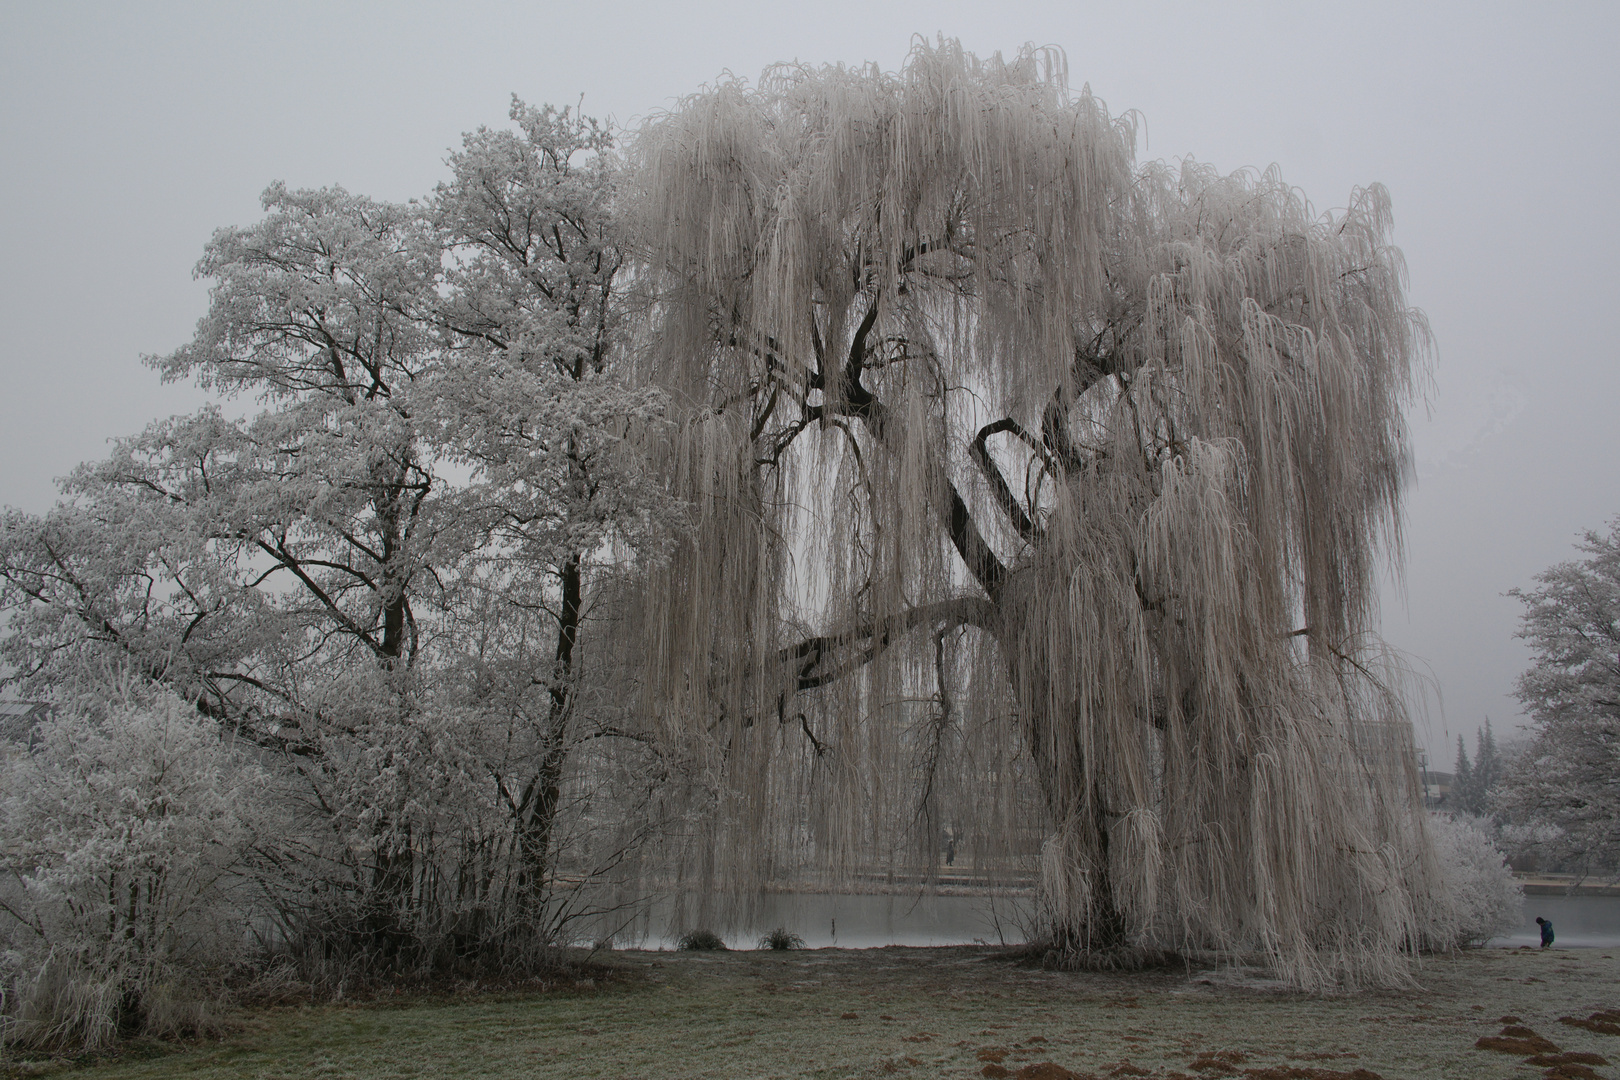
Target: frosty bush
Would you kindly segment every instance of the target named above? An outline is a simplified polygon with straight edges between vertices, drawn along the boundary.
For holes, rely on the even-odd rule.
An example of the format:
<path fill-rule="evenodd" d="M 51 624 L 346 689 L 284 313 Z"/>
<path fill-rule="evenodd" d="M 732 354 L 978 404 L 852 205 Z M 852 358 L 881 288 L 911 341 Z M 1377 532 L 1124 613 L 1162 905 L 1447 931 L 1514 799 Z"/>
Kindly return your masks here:
<path fill-rule="evenodd" d="M 1489 938 L 1516 927 L 1522 919 L 1522 894 L 1493 839 L 1487 822 L 1469 815 L 1431 814 L 1428 823 L 1443 888 L 1433 905 L 1428 922 L 1428 946 L 1442 949 L 1486 942 Z"/>
<path fill-rule="evenodd" d="M 172 695 L 144 695 L 121 689 L 111 699 L 71 705 L 43 724 L 32 749 L 16 748 L 4 765 L 4 796 L 0 803 L 0 985 L 4 1000 L 0 1026 L 5 1042 L 45 1048 L 90 1049 L 109 1045 L 122 1033 L 169 1034 L 208 1027 L 210 1020 L 209 975 L 239 955 L 244 943 L 244 865 L 271 824 L 254 797 L 263 780 L 259 767 L 237 754 L 215 726 Z"/>
<path fill-rule="evenodd" d="M 262 881 L 270 912 L 263 943 L 292 960 L 301 977 L 328 989 L 379 978 L 527 976 L 557 963 L 559 947 L 581 939 L 580 927 L 639 898 L 636 853 L 656 811 L 647 804 L 654 784 L 641 758 L 603 736 L 600 703 L 585 685 L 575 695 L 592 699 L 563 731 L 539 730 L 532 717 L 550 715 L 547 687 L 529 687 L 509 701 L 489 692 L 474 693 L 437 668 L 430 687 L 417 674 L 357 666 L 308 696 L 299 725 L 282 729 L 300 747 L 300 755 L 266 755 L 274 797 L 290 821 L 277 870 Z M 546 799 L 543 842 L 533 843 L 541 799 Z M 549 768 L 555 772 L 554 790 L 544 791 L 536 781 Z"/>

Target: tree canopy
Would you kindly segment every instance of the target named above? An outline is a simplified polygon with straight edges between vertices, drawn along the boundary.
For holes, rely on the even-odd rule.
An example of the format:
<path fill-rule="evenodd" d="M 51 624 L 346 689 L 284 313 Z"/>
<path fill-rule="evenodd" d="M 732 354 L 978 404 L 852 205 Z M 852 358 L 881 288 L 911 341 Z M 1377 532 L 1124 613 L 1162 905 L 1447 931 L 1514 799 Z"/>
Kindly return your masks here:
<path fill-rule="evenodd" d="M 678 821 L 640 890 L 747 898 L 764 885 L 937 879 L 942 849 L 982 882 L 1036 883 L 1049 943 L 1065 960 L 1124 964 L 1169 951 L 1261 954 L 1296 986 L 1404 978 L 1403 953 L 1456 939 L 1423 823 L 1399 672 L 1371 633 L 1380 560 L 1399 555 L 1400 492 L 1410 465 L 1402 412 L 1424 370 L 1427 328 L 1406 302 L 1386 191 L 1373 184 L 1324 215 L 1276 174 L 1135 161 L 1135 121 L 1070 88 L 1059 50 L 980 59 L 944 40 L 917 46 L 903 69 L 779 66 L 754 86 L 730 78 L 644 123 L 619 161 L 606 131 L 571 112 L 512 104 L 513 129 L 470 132 L 431 199 L 387 205 L 337 189 L 266 191 L 263 221 L 216 234 L 198 268 L 215 286 L 194 340 L 154 365 L 266 406 L 243 420 L 215 409 L 157 424 L 70 479 L 63 504 L 42 518 L 8 512 L 0 529 L 0 588 L 14 631 L 0 646 L 23 685 L 53 691 L 108 662 L 177 693 L 274 762 L 299 811 L 297 862 L 329 867 L 284 894 L 308 904 L 284 929 L 397 965 L 511 956 L 556 939 L 558 922 L 655 822 Z"/>
<path fill-rule="evenodd" d="M 306 814 L 299 855 L 321 883 L 283 898 L 327 909 L 281 914 L 327 943 L 408 964 L 493 956 L 498 964 L 551 943 L 559 914 L 578 907 L 584 892 L 557 903 L 558 820 L 599 796 L 601 784 L 567 792 L 570 754 L 627 730 L 605 674 L 607 649 L 585 645 L 593 605 L 655 539 L 672 512 L 637 464 L 636 431 L 660 423 L 662 394 L 626 385 L 617 353 L 622 324 L 610 138 L 576 113 L 513 103 L 514 130 L 471 132 L 449 162 L 452 175 L 428 200 L 390 205 L 335 188 L 265 191 L 262 221 L 216 232 L 196 270 L 212 282 L 209 308 L 190 343 L 150 362 L 168 379 L 192 378 L 229 396 L 256 396 L 265 408 L 238 420 L 218 407 L 156 423 L 66 481 L 64 502 L 42 518 L 8 511 L 0 528 L 0 596 L 13 618 L 2 651 L 16 685 L 59 697 L 112 668 L 169 689 L 282 764 Z M 609 854 L 638 794 L 617 789 L 621 803 L 594 828 Z M 576 837 L 569 871 L 578 879 L 601 853 Z M 635 753 L 613 764 L 624 777 Z"/>
<path fill-rule="evenodd" d="M 917 46 L 903 69 L 781 66 L 753 86 L 726 80 L 648 123 L 634 146 L 634 232 L 651 313 L 641 363 L 681 408 L 666 470 L 697 522 L 649 598 L 651 708 L 701 755 L 741 807 L 722 843 L 721 878 L 741 887 L 807 827 L 836 864 L 853 865 L 862 821 L 937 822 L 939 813 L 977 819 L 981 850 L 1023 812 L 1005 809 L 1034 787 L 1045 820 L 1041 883 L 1056 941 L 1081 952 L 1145 947 L 1261 949 L 1297 983 L 1395 974 L 1431 892 L 1412 775 L 1410 730 L 1370 634 L 1379 551 L 1398 550 L 1400 489 L 1409 463 L 1402 410 L 1421 372 L 1427 329 L 1405 300 L 1387 193 L 1373 185 L 1325 216 L 1276 175 L 1134 162 L 1134 123 L 1068 86 L 1055 49 L 981 60 L 947 42 Z M 805 776 L 820 776 L 824 800 L 758 827 Z"/>
<path fill-rule="evenodd" d="M 1557 564 L 1537 575 L 1534 588 L 1510 592 L 1525 605 L 1519 635 L 1531 645 L 1533 665 L 1519 677 L 1517 693 L 1533 724 L 1530 744 L 1512 756 L 1498 803 L 1518 821 L 1552 827 L 1537 845 L 1549 862 L 1582 872 L 1613 874 L 1620 870 L 1620 521 L 1616 519 L 1606 532 L 1588 531 L 1578 546 L 1586 557 Z"/>

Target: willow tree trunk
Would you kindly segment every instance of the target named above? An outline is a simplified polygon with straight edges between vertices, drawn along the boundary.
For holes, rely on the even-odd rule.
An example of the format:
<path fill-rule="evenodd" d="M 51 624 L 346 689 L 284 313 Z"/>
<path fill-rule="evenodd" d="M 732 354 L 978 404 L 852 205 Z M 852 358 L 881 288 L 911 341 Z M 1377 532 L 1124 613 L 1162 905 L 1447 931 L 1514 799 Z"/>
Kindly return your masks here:
<path fill-rule="evenodd" d="M 1089 767 L 1084 731 L 1074 703 L 1064 701 L 1063 688 L 1074 681 L 1054 669 L 1051 657 L 1032 657 L 1017 647 L 1018 629 L 1008 621 L 1030 619 L 1034 614 L 1003 599 L 1000 605 L 1004 630 L 1002 651 L 1007 663 L 1014 697 L 1043 801 L 1054 830 L 1043 847 L 1039 896 L 1051 946 L 1065 954 L 1112 953 L 1134 944 L 1132 929 L 1115 896 L 1114 869 L 1111 864 L 1111 831 L 1123 816 L 1112 806 L 1105 778 Z"/>

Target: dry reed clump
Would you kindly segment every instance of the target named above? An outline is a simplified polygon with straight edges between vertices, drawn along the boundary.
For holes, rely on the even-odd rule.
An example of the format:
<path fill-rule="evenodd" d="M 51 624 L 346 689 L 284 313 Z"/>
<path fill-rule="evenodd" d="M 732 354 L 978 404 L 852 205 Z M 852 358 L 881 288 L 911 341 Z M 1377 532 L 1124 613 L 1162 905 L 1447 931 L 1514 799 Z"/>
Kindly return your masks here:
<path fill-rule="evenodd" d="M 781 951 L 801 949 L 805 948 L 805 940 L 799 935 L 790 932 L 782 927 L 778 927 L 761 936 L 758 941 L 757 948 L 764 950 Z"/>
<path fill-rule="evenodd" d="M 695 929 L 681 936 L 677 942 L 677 949 L 684 951 L 726 951 L 728 947 L 719 935 L 708 929 Z"/>
<path fill-rule="evenodd" d="M 1401 668 L 1372 638 L 1379 553 L 1399 551 L 1399 498 L 1409 460 L 1402 409 L 1421 380 L 1427 330 L 1405 301 L 1387 194 L 1375 185 L 1324 216 L 1276 175 L 1134 163 L 1135 123 L 1069 86 L 1055 49 L 980 60 L 946 41 L 917 47 L 903 69 L 782 66 L 753 86 L 727 80 L 648 123 L 635 144 L 629 211 L 650 320 L 640 346 L 644 376 L 669 390 L 680 428 L 665 450 L 666 483 L 693 508 L 692 529 L 648 584 L 646 706 L 666 746 L 700 777 L 684 861 L 694 888 L 744 899 L 769 880 L 848 885 L 875 871 L 932 882 L 948 860 L 984 881 L 1037 878 L 1050 946 L 1069 955 L 1188 949 L 1262 958 L 1295 987 L 1404 982 L 1408 955 L 1458 940 L 1418 805 Z"/>
<path fill-rule="evenodd" d="M 8 981 L 4 1029 L 6 1045 L 60 1053 L 103 1050 L 132 1035 L 163 1037 L 212 1034 L 221 1030 L 232 998 L 200 972 L 183 965 L 110 963 L 108 956 L 51 957 L 38 968 L 17 970 Z"/>

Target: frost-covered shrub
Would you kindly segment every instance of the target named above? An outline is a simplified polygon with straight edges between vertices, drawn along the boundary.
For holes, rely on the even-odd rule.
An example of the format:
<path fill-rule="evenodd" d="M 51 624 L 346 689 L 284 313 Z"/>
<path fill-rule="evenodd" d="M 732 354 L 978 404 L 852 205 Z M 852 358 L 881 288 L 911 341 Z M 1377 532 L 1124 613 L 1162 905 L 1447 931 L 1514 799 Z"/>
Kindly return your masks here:
<path fill-rule="evenodd" d="M 312 749 L 310 766 L 277 776 L 296 821 L 297 851 L 276 894 L 278 947 L 288 948 L 308 977 L 317 980 L 427 970 L 466 914 L 477 920 L 486 878 L 457 858 L 488 853 L 487 839 L 502 810 L 478 770 L 479 732 L 459 714 L 423 707 L 388 672 L 360 669 L 332 679 L 312 701 L 308 720 L 298 736 Z"/>
<path fill-rule="evenodd" d="M 648 828 L 647 781 L 632 750 L 604 738 L 593 717 L 576 716 L 556 730 L 549 729 L 549 689 L 525 678 L 527 698 L 506 702 L 484 686 L 482 698 L 458 691 L 453 678 L 359 668 L 328 680 L 308 701 L 295 735 L 306 752 L 294 768 L 275 769 L 276 796 L 292 820 L 278 877 L 265 882 L 275 913 L 265 944 L 292 959 L 302 977 L 329 988 L 371 979 L 443 975 L 506 978 L 531 974 L 558 962 L 558 948 L 599 934 L 602 917 L 621 921 L 642 895 L 634 880 L 637 851 Z"/>
<path fill-rule="evenodd" d="M 237 753 L 218 728 L 176 697 L 121 690 L 106 699 L 70 705 L 42 724 L 32 749 L 17 748 L 4 764 L 0 817 L 0 982 L 4 994 L 0 1028 L 7 1043 L 66 1049 L 102 1048 L 127 1033 L 167 1034 L 206 1028 L 217 993 L 208 990 L 209 975 L 239 956 L 245 942 L 246 863 L 272 824 L 255 797 L 264 777 L 256 764 Z"/>
<path fill-rule="evenodd" d="M 1515 869 L 1526 871 L 1555 872 L 1572 868 L 1578 871 L 1588 869 L 1568 856 L 1574 846 L 1570 842 L 1571 838 L 1565 829 L 1544 819 L 1532 818 L 1526 821 L 1510 822 L 1501 827 L 1500 836 L 1503 847 L 1507 851 Z"/>
<path fill-rule="evenodd" d="M 1522 918 L 1522 891 L 1493 840 L 1487 821 L 1466 815 L 1430 814 L 1428 824 L 1442 885 L 1430 911 L 1427 934 L 1430 947 L 1451 948 L 1472 944 L 1483 944 L 1488 939 L 1518 926 Z"/>

